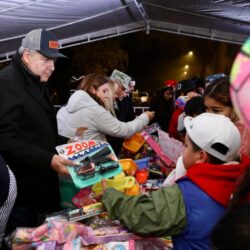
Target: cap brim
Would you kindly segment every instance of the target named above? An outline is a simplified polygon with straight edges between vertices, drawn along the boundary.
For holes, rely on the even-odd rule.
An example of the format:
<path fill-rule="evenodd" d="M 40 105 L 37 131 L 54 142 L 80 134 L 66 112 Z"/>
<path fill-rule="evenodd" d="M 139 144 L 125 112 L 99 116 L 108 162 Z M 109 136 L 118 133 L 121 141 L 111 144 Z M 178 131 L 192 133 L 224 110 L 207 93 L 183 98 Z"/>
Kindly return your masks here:
<path fill-rule="evenodd" d="M 61 58 L 68 58 L 68 57 L 62 54 L 57 51 L 51 52 L 53 51 L 46 51 L 42 50 L 44 51 L 37 51 L 40 53 L 44 56 L 50 58 L 54 59 Z"/>

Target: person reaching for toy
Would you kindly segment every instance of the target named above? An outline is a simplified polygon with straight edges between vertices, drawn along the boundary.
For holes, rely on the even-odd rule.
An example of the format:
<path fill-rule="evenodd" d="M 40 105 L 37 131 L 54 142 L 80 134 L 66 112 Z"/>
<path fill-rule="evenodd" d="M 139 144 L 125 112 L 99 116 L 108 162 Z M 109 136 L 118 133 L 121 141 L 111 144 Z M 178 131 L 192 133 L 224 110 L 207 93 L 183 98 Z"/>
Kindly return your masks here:
<path fill-rule="evenodd" d="M 133 121 L 127 122 L 122 122 L 113 116 L 109 111 L 104 108 L 104 103 L 108 96 L 108 83 L 109 79 L 107 77 L 94 73 L 88 75 L 82 79 L 77 91 L 71 96 L 66 106 L 64 106 L 58 111 L 57 116 L 58 127 L 60 135 L 70 138 L 74 137 L 79 128 L 87 128 L 84 132 L 84 139 L 89 140 L 101 140 L 106 141 L 105 135 L 108 135 L 116 137 L 129 137 L 144 128 L 154 116 L 154 112 L 147 111 L 134 119 Z"/>
<path fill-rule="evenodd" d="M 123 193 L 112 188 L 106 188 L 104 180 L 102 188 L 106 189 L 103 195 L 102 202 L 104 206 L 107 210 L 111 219 L 117 219 L 129 229 L 133 232 L 143 236 L 172 236 L 173 244 L 175 250 L 194 249 L 211 250 L 211 244 L 209 236 L 211 231 L 214 226 L 224 214 L 225 210 L 229 203 L 232 192 L 234 191 L 236 179 L 241 175 L 248 166 L 249 162 L 238 163 L 233 160 L 237 157 L 240 144 L 240 135 L 238 130 L 234 124 L 226 117 L 222 115 L 204 113 L 193 118 L 186 116 L 184 123 L 187 133 L 185 139 L 185 147 L 183 155 L 183 164 L 187 171 L 186 175 L 170 187 L 164 188 L 154 191 L 149 195 L 126 196 Z"/>

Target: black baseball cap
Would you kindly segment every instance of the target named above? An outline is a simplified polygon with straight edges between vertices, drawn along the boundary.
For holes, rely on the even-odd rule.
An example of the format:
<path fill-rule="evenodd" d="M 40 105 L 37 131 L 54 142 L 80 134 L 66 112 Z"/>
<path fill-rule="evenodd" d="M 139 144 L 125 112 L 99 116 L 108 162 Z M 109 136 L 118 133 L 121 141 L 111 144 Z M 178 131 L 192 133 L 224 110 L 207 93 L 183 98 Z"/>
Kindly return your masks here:
<path fill-rule="evenodd" d="M 189 80 L 182 80 L 177 83 L 176 90 L 174 91 L 179 92 L 183 91 L 185 94 L 191 91 L 195 90 L 195 82 L 191 79 L 187 79 Z"/>
<path fill-rule="evenodd" d="M 26 48 L 37 51 L 38 52 L 46 57 L 54 59 L 59 58 L 68 58 L 59 52 L 59 47 L 60 49 L 59 43 L 55 35 L 51 32 L 44 29 L 36 29 L 31 31 L 23 38 L 21 46 L 22 48 Z"/>

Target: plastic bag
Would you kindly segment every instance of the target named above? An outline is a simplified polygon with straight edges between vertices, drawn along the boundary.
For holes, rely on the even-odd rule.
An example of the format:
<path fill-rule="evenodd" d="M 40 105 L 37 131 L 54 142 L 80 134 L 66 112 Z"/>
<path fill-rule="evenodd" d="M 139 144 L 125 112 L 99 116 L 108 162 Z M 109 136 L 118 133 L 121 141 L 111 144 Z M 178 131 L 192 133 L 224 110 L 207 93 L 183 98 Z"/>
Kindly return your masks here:
<path fill-rule="evenodd" d="M 183 144 L 179 141 L 175 139 L 170 137 L 169 134 L 159 129 L 158 131 L 159 139 L 159 143 L 161 148 L 164 152 L 172 161 L 176 163 L 178 158 L 183 154 L 184 148 Z"/>

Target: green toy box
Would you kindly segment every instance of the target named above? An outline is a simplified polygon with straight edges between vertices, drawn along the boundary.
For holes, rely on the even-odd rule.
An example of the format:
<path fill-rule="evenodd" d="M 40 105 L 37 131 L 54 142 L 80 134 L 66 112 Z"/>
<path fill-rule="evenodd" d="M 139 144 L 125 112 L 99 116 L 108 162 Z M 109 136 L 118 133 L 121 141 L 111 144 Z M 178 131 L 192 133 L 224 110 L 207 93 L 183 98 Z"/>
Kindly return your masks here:
<path fill-rule="evenodd" d="M 74 204 L 72 202 L 72 198 L 78 193 L 80 189 L 75 186 L 71 177 L 70 176 L 66 177 L 68 176 L 64 177 L 60 177 L 60 185 L 61 203 L 61 207 L 64 208 L 75 208 Z"/>

